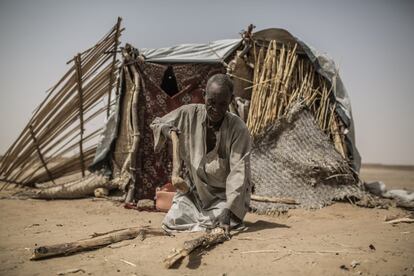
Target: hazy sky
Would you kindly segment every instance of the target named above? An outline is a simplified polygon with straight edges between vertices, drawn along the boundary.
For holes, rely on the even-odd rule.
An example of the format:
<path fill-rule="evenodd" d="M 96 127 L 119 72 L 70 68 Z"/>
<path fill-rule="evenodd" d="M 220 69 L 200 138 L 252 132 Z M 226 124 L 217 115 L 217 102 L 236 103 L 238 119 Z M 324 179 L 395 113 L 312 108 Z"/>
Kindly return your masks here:
<path fill-rule="evenodd" d="M 412 83 L 414 79 L 414 1 L 222 1 L 50 1 L 0 1 L 0 41 L 0 153 L 4 152 L 15 139 L 29 119 L 34 108 L 45 96 L 45 91 L 55 83 L 67 69 L 66 62 L 78 52 L 92 46 L 116 21 L 117 16 L 122 16 L 125 29 L 121 43 L 129 42 L 137 48 L 161 47 L 184 43 L 200 43 L 219 39 L 240 37 L 238 33 L 250 23 L 257 25 L 256 30 L 272 27 L 284 28 L 316 48 L 329 54 L 339 65 L 341 76 L 350 95 L 356 128 L 357 146 L 365 163 L 408 164 L 414 165 L 414 91 Z"/>

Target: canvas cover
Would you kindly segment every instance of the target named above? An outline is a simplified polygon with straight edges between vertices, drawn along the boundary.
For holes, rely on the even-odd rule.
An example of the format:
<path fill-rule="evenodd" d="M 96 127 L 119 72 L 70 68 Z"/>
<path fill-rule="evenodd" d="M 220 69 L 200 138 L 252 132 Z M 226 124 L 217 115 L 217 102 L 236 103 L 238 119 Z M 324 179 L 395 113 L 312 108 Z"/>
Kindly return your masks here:
<path fill-rule="evenodd" d="M 349 96 L 343 83 L 340 77 L 336 66 L 333 60 L 325 53 L 320 52 L 308 45 L 298 39 L 298 44 L 299 42 L 314 65 L 318 73 L 325 77 L 333 86 L 333 94 L 337 103 L 336 112 L 341 118 L 347 128 L 347 132 L 345 134 L 347 147 L 350 151 L 350 155 L 349 157 L 352 162 L 353 166 L 356 171 L 359 171 L 361 164 L 361 157 L 356 146 L 355 137 L 355 131 L 351 105 Z"/>
<path fill-rule="evenodd" d="M 183 44 L 165 48 L 147 49 L 139 49 L 140 54 L 144 56 L 146 61 L 158 63 L 220 63 L 223 61 L 239 47 L 241 43 L 241 39 L 225 39 L 211 42 L 204 44 Z"/>

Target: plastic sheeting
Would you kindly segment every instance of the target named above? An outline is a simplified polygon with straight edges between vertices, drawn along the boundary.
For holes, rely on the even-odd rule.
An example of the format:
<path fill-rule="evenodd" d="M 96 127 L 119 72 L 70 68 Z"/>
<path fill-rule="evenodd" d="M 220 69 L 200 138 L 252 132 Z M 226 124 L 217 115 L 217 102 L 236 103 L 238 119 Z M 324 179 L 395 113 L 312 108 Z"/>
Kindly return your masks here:
<path fill-rule="evenodd" d="M 109 166 L 110 151 L 113 147 L 112 146 L 117 136 L 120 120 L 120 96 L 118 95 L 115 101 L 115 105 L 111 111 L 110 115 L 105 122 L 105 125 L 101 134 L 98 142 L 94 159 L 88 170 L 93 171 L 104 169 L 106 175 L 110 175 L 111 173 Z"/>
<path fill-rule="evenodd" d="M 302 40 L 296 38 L 298 42 L 301 46 L 314 65 L 317 72 L 327 79 L 333 85 L 333 92 L 337 104 L 336 111 L 341 118 L 347 128 L 345 136 L 346 138 L 347 147 L 350 151 L 348 156 L 352 162 L 353 168 L 357 171 L 359 171 L 361 164 L 361 157 L 356 147 L 355 138 L 355 132 L 350 99 L 345 87 L 340 77 L 336 66 L 333 60 L 324 53 L 322 53 L 301 41 Z"/>
<path fill-rule="evenodd" d="M 139 52 L 144 56 L 146 61 L 160 63 L 221 63 L 241 45 L 241 39 L 226 39 L 224 40 L 219 40 L 204 44 L 184 44 L 171 47 L 154 49 L 140 49 Z"/>

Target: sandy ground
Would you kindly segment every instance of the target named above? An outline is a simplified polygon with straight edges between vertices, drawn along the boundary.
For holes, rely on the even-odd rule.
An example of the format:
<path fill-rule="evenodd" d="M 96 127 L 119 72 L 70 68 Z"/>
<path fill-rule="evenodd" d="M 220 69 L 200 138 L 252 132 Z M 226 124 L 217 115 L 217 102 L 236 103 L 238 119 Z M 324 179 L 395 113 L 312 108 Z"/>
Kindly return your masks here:
<path fill-rule="evenodd" d="M 358 208 L 346 203 L 338 203 L 318 211 L 293 210 L 279 217 L 271 217 L 248 214 L 246 219 L 247 231 L 236 235 L 229 241 L 201 254 L 197 252 L 173 269 L 168 270 L 163 267 L 162 260 L 170 253 L 171 249 L 181 246 L 184 241 L 200 235 L 184 233 L 171 237 L 149 237 L 143 241 L 136 240 L 124 241 L 113 246 L 74 255 L 39 261 L 30 261 L 30 249 L 36 246 L 73 241 L 86 238 L 94 232 L 104 232 L 125 227 L 149 225 L 159 227 L 164 214 L 128 210 L 110 201 L 90 199 L 50 201 L 1 199 L 0 204 L 0 275 L 54 275 L 72 269 L 82 269 L 78 272 L 65 275 L 325 275 L 414 275 L 414 224 L 402 224 L 392 225 L 384 223 L 385 216 L 403 215 L 404 211 L 393 208 L 387 210 Z M 392 187 L 414 189 L 414 170 L 393 168 L 364 168 L 361 173 L 366 180 L 382 180 Z M 350 265 L 354 260 L 357 264 L 354 268 Z"/>
<path fill-rule="evenodd" d="M 372 165 L 364 165 L 361 170 L 361 175 L 364 180 L 368 182 L 375 181 L 381 181 L 386 185 L 387 189 L 407 189 L 413 191 L 414 189 L 414 166 L 394 166 Z"/>

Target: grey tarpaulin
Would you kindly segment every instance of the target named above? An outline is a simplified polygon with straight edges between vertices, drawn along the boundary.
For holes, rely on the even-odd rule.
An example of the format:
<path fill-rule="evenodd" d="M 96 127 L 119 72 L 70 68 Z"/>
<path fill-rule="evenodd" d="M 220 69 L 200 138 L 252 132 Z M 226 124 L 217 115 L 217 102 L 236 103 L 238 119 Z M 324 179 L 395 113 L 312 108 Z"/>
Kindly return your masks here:
<path fill-rule="evenodd" d="M 318 73 L 325 77 L 333 86 L 333 91 L 337 104 L 336 111 L 346 126 L 348 131 L 346 133 L 347 142 L 349 146 L 347 148 L 351 150 L 349 158 L 352 160 L 354 170 L 359 171 L 361 164 L 361 157 L 356 147 L 355 138 L 355 132 L 350 99 L 333 60 L 324 53 L 322 53 L 301 41 L 297 39 L 298 42 L 302 47 L 314 65 Z"/>
<path fill-rule="evenodd" d="M 95 171 L 104 168 L 110 156 L 110 152 L 112 148 L 113 143 L 117 137 L 118 130 L 120 119 L 120 111 L 119 113 L 121 98 L 119 94 L 116 99 L 112 110 L 111 111 L 110 115 L 106 121 L 102 132 L 99 138 L 95 155 L 93 162 L 90 166 L 88 170 Z"/>
<path fill-rule="evenodd" d="M 139 49 L 140 53 L 145 57 L 146 61 L 160 63 L 221 63 L 239 47 L 241 43 L 241 39 L 227 39 L 210 42 L 206 44 L 184 44 L 171 47 L 154 49 Z"/>

